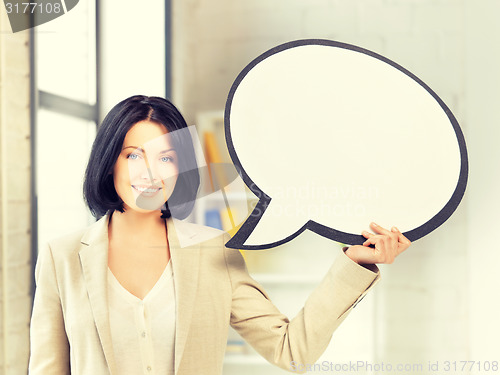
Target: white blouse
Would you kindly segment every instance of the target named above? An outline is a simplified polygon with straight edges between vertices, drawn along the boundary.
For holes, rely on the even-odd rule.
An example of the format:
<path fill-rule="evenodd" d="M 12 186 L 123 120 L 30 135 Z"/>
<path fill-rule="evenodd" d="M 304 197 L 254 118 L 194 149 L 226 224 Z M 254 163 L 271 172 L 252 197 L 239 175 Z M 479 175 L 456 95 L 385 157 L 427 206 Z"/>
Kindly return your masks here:
<path fill-rule="evenodd" d="M 164 271 L 155 285 L 142 300 L 129 292 L 118 281 L 108 267 L 108 293 L 109 315 L 112 342 L 118 374 L 123 375 L 161 375 L 174 374 L 175 312 L 175 298 L 173 273 L 170 260 Z"/>

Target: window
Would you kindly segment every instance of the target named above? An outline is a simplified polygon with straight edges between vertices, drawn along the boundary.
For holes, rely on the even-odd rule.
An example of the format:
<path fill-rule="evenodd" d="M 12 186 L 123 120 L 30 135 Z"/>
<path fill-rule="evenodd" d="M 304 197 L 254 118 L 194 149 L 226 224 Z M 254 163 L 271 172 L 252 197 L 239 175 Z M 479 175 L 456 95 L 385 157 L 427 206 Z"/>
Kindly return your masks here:
<path fill-rule="evenodd" d="M 35 63 L 34 85 L 35 89 L 35 133 L 34 137 L 35 173 L 35 194 L 34 211 L 38 229 L 38 235 L 34 237 L 34 248 L 45 243 L 49 240 L 86 226 L 94 220 L 83 203 L 82 192 L 83 177 L 92 142 L 95 136 L 98 115 L 97 104 L 97 84 L 96 1 L 80 1 L 77 6 L 65 15 L 34 29 Z"/>

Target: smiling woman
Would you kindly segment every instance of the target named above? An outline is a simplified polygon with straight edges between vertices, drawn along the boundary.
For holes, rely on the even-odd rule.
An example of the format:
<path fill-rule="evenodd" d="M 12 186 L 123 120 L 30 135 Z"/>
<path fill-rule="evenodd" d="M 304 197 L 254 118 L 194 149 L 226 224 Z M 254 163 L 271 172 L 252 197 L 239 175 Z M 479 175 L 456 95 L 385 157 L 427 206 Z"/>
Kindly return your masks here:
<path fill-rule="evenodd" d="M 35 275 L 37 285 L 31 321 L 31 341 L 30 374 L 179 374 L 221 374 L 230 325 L 270 362 L 290 371 L 296 371 L 290 364 L 314 363 L 328 345 L 333 331 L 380 277 L 375 262 L 390 262 L 410 245 L 402 234 L 379 227 L 372 227 L 377 234 L 366 234 L 367 243 L 376 247 L 355 246 L 340 254 L 324 278 L 308 299 L 302 311 L 292 321 L 278 311 L 261 286 L 249 276 L 240 251 L 225 247 L 230 237 L 222 231 L 182 221 L 192 210 L 200 182 L 192 141 L 183 117 L 168 100 L 156 97 L 134 96 L 117 104 L 105 118 L 96 136 L 85 175 L 84 196 L 90 210 L 99 220 L 88 228 L 51 241 L 39 254 Z"/>

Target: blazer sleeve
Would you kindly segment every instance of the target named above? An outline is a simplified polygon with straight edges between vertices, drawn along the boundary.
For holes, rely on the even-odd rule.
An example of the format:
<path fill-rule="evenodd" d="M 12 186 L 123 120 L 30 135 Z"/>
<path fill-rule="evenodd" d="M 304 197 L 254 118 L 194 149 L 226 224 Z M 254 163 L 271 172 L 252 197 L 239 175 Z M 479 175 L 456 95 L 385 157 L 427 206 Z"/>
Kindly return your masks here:
<path fill-rule="evenodd" d="M 343 253 L 337 258 L 318 287 L 314 290 L 297 316 L 291 321 L 275 307 L 261 286 L 249 276 L 243 258 L 238 250 L 225 248 L 226 260 L 232 286 L 231 326 L 260 354 L 270 362 L 288 371 L 299 372 L 300 364 L 311 364 L 317 361 L 328 345 L 334 331 L 345 318 L 350 311 L 379 279 L 379 269 L 374 265 L 373 272 L 355 263 Z"/>
<path fill-rule="evenodd" d="M 66 333 L 53 256 L 49 245 L 45 245 L 39 253 L 35 271 L 36 290 L 34 300 L 30 330 L 30 349 L 29 374 L 36 375 L 40 374 L 47 375 L 61 375 L 70 374 L 69 344 Z"/>

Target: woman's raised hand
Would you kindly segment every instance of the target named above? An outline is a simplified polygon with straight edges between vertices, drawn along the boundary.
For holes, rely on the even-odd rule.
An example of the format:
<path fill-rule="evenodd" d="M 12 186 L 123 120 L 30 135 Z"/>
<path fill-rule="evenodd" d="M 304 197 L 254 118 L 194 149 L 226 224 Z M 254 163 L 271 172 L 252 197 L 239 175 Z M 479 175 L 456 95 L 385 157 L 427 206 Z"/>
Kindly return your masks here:
<path fill-rule="evenodd" d="M 361 245 L 354 245 L 349 247 L 345 252 L 346 255 L 354 261 L 359 264 L 392 263 L 396 257 L 410 246 L 411 242 L 394 226 L 390 231 L 374 223 L 371 223 L 370 226 L 377 235 L 363 230 L 362 234 L 367 240 Z M 374 247 L 369 246 L 374 244 Z"/>

